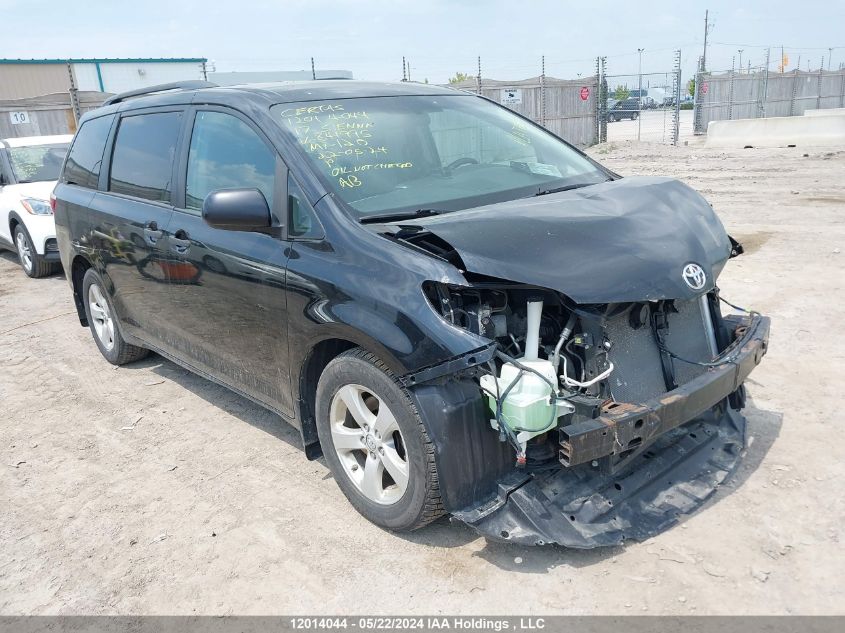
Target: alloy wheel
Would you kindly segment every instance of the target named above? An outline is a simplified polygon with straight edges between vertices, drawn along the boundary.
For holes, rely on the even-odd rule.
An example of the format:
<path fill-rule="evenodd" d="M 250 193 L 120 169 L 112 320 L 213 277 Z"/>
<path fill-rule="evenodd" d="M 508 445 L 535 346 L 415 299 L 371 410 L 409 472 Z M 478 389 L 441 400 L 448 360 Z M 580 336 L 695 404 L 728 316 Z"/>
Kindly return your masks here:
<path fill-rule="evenodd" d="M 371 391 L 361 385 L 349 384 L 339 389 L 332 399 L 329 412 L 332 443 L 343 470 L 360 492 L 370 501 L 384 505 L 390 505 L 400 500 L 407 489 L 410 476 L 410 468 L 404 440 L 395 417 L 383 400 Z"/>
<path fill-rule="evenodd" d="M 23 232 L 19 230 L 16 237 L 16 246 L 20 260 L 26 272 L 28 273 L 32 271 L 33 261 L 33 254 L 26 237 Z"/>
<path fill-rule="evenodd" d="M 98 285 L 95 283 L 90 285 L 88 293 L 88 304 L 95 332 L 100 342 L 108 352 L 114 347 L 115 341 L 114 321 L 111 315 L 109 306 L 102 291 Z"/>

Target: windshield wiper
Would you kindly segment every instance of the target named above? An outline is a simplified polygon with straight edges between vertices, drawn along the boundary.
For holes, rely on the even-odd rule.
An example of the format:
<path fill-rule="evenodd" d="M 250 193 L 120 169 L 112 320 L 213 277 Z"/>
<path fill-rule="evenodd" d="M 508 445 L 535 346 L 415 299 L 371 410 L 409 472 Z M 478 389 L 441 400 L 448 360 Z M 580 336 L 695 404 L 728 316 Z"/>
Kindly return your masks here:
<path fill-rule="evenodd" d="M 584 187 L 589 186 L 597 183 L 578 183 L 538 191 L 534 196 L 539 196 L 562 192 L 576 189 Z"/>
<path fill-rule="evenodd" d="M 446 212 L 444 210 L 432 209 L 419 209 L 413 211 L 388 213 L 365 216 L 360 219 L 360 223 L 365 224 L 398 221 L 436 215 Z"/>

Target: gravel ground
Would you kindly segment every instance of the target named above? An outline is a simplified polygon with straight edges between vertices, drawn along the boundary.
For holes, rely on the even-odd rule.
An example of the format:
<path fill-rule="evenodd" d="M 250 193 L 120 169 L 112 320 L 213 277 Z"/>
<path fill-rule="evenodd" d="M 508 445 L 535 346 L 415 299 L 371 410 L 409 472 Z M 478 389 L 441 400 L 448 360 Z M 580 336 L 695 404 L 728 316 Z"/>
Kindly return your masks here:
<path fill-rule="evenodd" d="M 707 196 L 731 233 L 745 243 L 746 254 L 730 262 L 720 279 L 725 297 L 773 317 L 770 353 L 749 380 L 749 446 L 741 470 L 699 511 L 677 527 L 646 542 L 589 552 L 492 544 L 446 519 L 410 535 L 391 534 L 368 523 L 349 507 L 322 461 L 308 462 L 300 452 L 297 433 L 261 408 L 158 357 L 115 370 L 101 358 L 86 329 L 79 327 L 64 276 L 27 280 L 8 253 L 0 255 L 0 500 L 0 614 L 226 614 L 231 613 L 726 614 L 845 613 L 842 577 L 845 458 L 839 416 L 845 360 L 843 288 L 845 281 L 845 151 L 802 149 L 726 151 L 617 143 L 593 148 L 590 153 L 621 174 L 668 174 L 684 180 Z"/>

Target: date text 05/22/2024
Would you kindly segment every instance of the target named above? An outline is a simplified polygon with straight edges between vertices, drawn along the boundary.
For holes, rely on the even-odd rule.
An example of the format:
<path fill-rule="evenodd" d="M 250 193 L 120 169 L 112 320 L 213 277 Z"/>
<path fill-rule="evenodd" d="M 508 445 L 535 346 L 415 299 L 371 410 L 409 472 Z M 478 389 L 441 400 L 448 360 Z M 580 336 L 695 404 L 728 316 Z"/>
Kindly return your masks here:
<path fill-rule="evenodd" d="M 430 617 L 397 617 L 381 616 L 352 618 L 342 617 L 294 617 L 289 620 L 291 628 L 297 630 L 314 630 L 318 631 L 355 629 L 364 630 L 450 630 L 475 631 L 540 630 L 545 629 L 545 619 L 532 617 L 506 617 L 498 618 L 476 617 L 448 617 L 444 616 Z"/>

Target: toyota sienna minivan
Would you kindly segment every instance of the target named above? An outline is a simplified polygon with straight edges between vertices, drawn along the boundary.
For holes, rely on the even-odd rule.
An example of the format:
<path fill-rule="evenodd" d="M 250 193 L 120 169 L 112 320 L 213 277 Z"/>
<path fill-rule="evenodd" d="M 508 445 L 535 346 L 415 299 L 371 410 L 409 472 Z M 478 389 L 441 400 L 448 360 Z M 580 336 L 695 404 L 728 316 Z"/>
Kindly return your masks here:
<path fill-rule="evenodd" d="M 416 529 L 447 513 L 494 540 L 587 548 L 646 538 L 698 507 L 737 466 L 745 442 L 745 380 L 766 352 L 770 320 L 754 312 L 724 310 L 716 280 L 728 260 L 742 252 L 703 197 L 680 182 L 663 178 L 622 178 L 533 122 L 489 100 L 453 89 L 410 83 L 375 83 L 338 80 L 223 88 L 202 82 L 165 85 L 115 96 L 82 119 L 53 196 L 59 248 L 80 318 L 108 363 L 134 362 L 153 351 L 276 412 L 299 430 L 308 458 L 322 456 L 351 504 L 371 522 L 395 530 Z"/>

